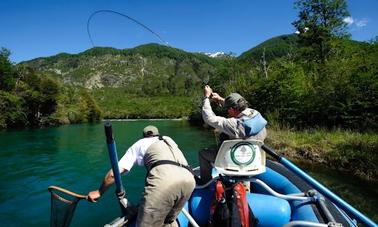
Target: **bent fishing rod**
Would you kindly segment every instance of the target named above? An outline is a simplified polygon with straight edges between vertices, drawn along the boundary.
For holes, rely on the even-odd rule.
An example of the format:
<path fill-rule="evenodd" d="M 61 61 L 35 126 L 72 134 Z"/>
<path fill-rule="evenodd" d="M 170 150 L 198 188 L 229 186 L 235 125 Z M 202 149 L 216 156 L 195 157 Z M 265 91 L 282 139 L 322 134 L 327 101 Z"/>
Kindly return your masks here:
<path fill-rule="evenodd" d="M 89 17 L 87 21 L 87 33 L 91 43 L 94 48 L 95 46 L 95 45 L 93 41 L 92 36 L 90 32 L 90 23 L 93 17 L 98 14 L 103 13 L 109 13 L 116 14 L 128 19 L 145 29 L 151 33 L 156 37 L 157 37 L 160 42 L 167 46 L 169 46 L 168 42 L 163 39 L 158 33 L 154 31 L 150 28 L 139 21 L 125 14 L 112 10 L 108 10 L 102 9 L 104 10 L 98 10 L 92 13 Z"/>

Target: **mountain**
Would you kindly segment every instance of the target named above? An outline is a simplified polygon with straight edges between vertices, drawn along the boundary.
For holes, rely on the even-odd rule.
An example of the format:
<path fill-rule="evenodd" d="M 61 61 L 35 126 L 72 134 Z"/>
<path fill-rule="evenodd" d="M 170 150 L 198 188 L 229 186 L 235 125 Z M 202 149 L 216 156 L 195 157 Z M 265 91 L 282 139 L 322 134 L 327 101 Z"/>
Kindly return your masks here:
<path fill-rule="evenodd" d="M 226 53 L 222 52 L 209 53 L 205 52 L 199 52 L 202 53 L 210 57 L 215 58 L 219 58 L 226 57 L 227 55 Z"/>
<path fill-rule="evenodd" d="M 179 49 L 152 43 L 128 49 L 118 49 L 107 47 L 95 47 L 78 54 L 61 53 L 50 57 L 43 57 L 20 63 L 20 65 L 24 65 L 32 68 L 37 71 L 48 73 L 57 78 L 65 84 L 85 87 L 91 89 L 104 88 L 126 88 L 126 92 L 134 94 L 161 95 L 186 95 L 210 80 L 210 78 L 216 78 L 226 59 L 233 59 L 235 58 L 222 52 L 210 53 L 190 53 Z M 258 64 L 265 51 L 266 62 L 292 53 L 298 49 L 298 36 L 294 34 L 292 35 L 284 35 L 272 38 L 241 54 L 237 59 L 241 62 L 246 62 L 254 64 Z"/>
<path fill-rule="evenodd" d="M 299 40 L 299 36 L 296 34 L 288 34 L 271 38 L 265 41 L 243 53 L 236 59 L 242 63 L 256 64 L 260 64 L 265 52 L 265 59 L 267 63 L 275 59 L 286 56 L 295 56 L 298 52 L 301 47 Z M 339 45 L 347 48 L 351 51 L 355 52 L 368 47 L 370 43 L 363 42 L 347 39 L 339 39 Z"/>
<path fill-rule="evenodd" d="M 286 56 L 295 53 L 299 49 L 298 40 L 298 35 L 294 34 L 287 35 L 283 35 L 272 38 L 267 40 L 245 52 L 241 54 L 237 59 L 242 62 L 246 62 L 259 63 L 263 56 L 265 51 L 265 60 L 268 62 L 275 58 Z"/>
<path fill-rule="evenodd" d="M 304 49 L 300 48 L 298 35 L 292 34 L 272 38 L 247 51 L 236 58 L 231 55 L 221 58 L 213 58 L 201 53 L 191 53 L 175 48 L 154 44 L 148 44 L 129 49 L 118 49 L 102 47 L 93 48 L 78 54 L 61 53 L 55 56 L 31 60 L 19 64 L 36 69 L 41 77 L 48 76 L 57 78 L 66 85 L 75 85 L 92 89 L 87 93 L 91 94 L 106 118 L 170 118 L 196 116 L 201 120 L 200 107 L 203 85 L 208 83 L 218 92 L 222 94 L 237 91 L 244 95 L 252 106 L 264 113 L 283 113 L 276 116 L 278 121 L 301 127 L 309 125 L 319 125 L 365 129 L 376 128 L 376 98 L 376 77 L 378 70 L 376 60 L 378 55 L 377 42 L 369 43 L 353 41 L 348 39 L 332 40 L 335 47 L 326 63 L 321 65 L 308 56 L 302 55 Z M 67 100 L 75 101 L 71 86 L 62 86 L 66 92 Z M 270 70 L 261 67 L 261 56 L 264 56 Z M 44 86 L 47 92 L 51 92 L 48 86 Z M 23 78 L 17 75 L 14 81 Z M 311 67 L 306 63 L 311 61 Z M 328 109 L 324 110 L 325 105 Z"/>
<path fill-rule="evenodd" d="M 155 44 L 147 44 L 129 49 L 118 49 L 106 47 L 95 47 L 78 54 L 72 54 L 62 53 L 54 56 L 39 58 L 20 63 L 22 65 L 30 67 L 35 70 L 51 74 L 66 84 L 70 85 L 81 86 L 91 89 L 110 87 L 114 88 L 127 87 L 127 92 L 136 94 L 141 93 L 160 94 L 171 94 L 184 95 L 191 92 L 197 86 L 215 76 L 218 68 L 222 63 L 221 59 L 212 58 L 204 54 L 187 52 L 171 47 Z"/>

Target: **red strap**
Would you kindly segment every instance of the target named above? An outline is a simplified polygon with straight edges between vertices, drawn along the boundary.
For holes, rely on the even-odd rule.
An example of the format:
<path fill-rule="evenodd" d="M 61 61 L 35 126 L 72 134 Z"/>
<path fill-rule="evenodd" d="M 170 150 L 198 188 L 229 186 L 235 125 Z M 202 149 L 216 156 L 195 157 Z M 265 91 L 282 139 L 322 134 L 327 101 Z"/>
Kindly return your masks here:
<path fill-rule="evenodd" d="M 211 203 L 210 212 L 211 217 L 214 213 L 218 202 L 219 203 L 221 200 L 225 199 L 224 196 L 225 190 L 223 185 L 221 181 L 218 180 L 216 183 L 215 192 L 215 198 L 212 204 Z"/>
<path fill-rule="evenodd" d="M 234 189 L 234 195 L 236 196 L 237 200 L 237 205 L 241 220 L 241 226 L 244 227 L 249 227 L 249 211 L 248 204 L 246 196 L 246 191 L 243 184 L 240 182 L 239 182 L 234 186 L 233 191 Z"/>
<path fill-rule="evenodd" d="M 215 198 L 218 202 L 222 200 L 224 197 L 225 190 L 223 185 L 221 181 L 217 181 L 216 186 Z"/>

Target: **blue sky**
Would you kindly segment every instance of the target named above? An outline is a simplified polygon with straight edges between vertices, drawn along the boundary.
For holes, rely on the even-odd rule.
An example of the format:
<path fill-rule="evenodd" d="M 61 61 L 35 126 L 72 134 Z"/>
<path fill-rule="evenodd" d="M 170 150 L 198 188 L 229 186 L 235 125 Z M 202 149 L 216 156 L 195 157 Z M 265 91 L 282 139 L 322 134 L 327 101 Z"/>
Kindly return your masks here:
<path fill-rule="evenodd" d="M 232 52 L 238 55 L 268 39 L 279 35 L 292 33 L 296 30 L 291 24 L 297 17 L 298 12 L 293 7 L 294 0 L 157 0 L 34 0 L 0 0 L 0 46 L 11 50 L 11 60 L 16 63 L 24 60 L 53 55 L 63 52 L 70 53 L 78 53 L 92 47 L 87 34 L 86 23 L 90 15 L 97 10 L 105 9 L 117 11 L 133 18 L 144 24 L 157 33 L 173 47 L 179 48 L 191 52 Z M 154 42 L 159 43 L 158 39 L 151 33 L 127 19 L 118 15 L 106 13 L 94 15 L 89 26 L 95 46 L 108 46 L 118 48 L 131 48 L 146 43 Z M 354 40 L 367 41 L 378 35 L 378 0 L 347 0 L 349 10 L 351 17 L 346 20 L 349 24 L 349 30 Z"/>

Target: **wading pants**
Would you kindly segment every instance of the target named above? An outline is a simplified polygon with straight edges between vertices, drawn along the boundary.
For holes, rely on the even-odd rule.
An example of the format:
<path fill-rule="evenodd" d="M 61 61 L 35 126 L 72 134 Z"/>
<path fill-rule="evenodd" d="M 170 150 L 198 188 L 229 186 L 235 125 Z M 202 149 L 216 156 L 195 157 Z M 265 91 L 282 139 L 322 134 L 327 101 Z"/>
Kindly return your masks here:
<path fill-rule="evenodd" d="M 167 164 L 157 166 L 150 171 L 146 179 L 145 187 L 141 204 L 139 207 L 136 226 L 145 227 L 177 226 L 178 226 L 175 220 L 185 204 L 189 199 L 195 187 L 195 183 L 193 175 L 186 169 L 182 167 Z"/>

